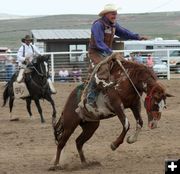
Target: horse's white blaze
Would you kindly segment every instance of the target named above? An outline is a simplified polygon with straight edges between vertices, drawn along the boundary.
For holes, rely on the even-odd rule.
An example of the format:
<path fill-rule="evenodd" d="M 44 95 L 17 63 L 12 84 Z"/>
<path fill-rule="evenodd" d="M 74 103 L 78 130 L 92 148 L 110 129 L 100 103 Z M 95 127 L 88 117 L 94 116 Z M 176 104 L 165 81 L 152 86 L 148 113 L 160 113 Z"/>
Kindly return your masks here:
<path fill-rule="evenodd" d="M 47 73 L 48 71 L 48 66 L 47 62 L 44 62 L 45 67 L 46 71 Z"/>
<path fill-rule="evenodd" d="M 159 102 L 158 107 L 159 105 L 159 112 L 162 112 L 163 108 L 164 110 L 165 104 L 163 99 Z"/>

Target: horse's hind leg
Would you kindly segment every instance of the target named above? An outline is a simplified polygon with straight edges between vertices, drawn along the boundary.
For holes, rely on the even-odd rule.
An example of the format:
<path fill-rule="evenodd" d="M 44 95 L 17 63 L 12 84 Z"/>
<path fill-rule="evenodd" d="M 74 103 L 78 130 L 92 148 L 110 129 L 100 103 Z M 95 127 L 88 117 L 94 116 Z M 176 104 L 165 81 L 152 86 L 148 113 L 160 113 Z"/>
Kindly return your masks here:
<path fill-rule="evenodd" d="M 57 166 L 59 163 L 61 152 L 67 142 L 69 138 L 73 132 L 73 131 L 68 130 L 64 130 L 61 136 L 60 140 L 58 140 L 57 150 L 56 153 L 56 157 L 54 162 L 54 166 L 50 167 L 49 170 L 56 170 L 58 167 Z"/>
<path fill-rule="evenodd" d="M 79 120 L 74 120 L 72 119 L 73 124 L 70 124 L 69 120 L 64 120 L 64 118 L 62 123 L 60 119 L 58 123 L 57 122 L 57 127 L 55 127 L 55 131 L 59 131 L 57 132 L 56 133 L 56 140 L 58 141 L 57 146 L 56 158 L 54 162 L 54 166 L 50 167 L 49 170 L 55 170 L 59 167 L 57 166 L 59 163 L 61 152 L 68 140 L 71 135 L 74 131 L 75 129 L 79 124 L 80 120 L 78 119 Z"/>
<path fill-rule="evenodd" d="M 99 126 L 99 121 L 95 122 L 86 122 L 81 124 L 80 126 L 81 126 L 83 131 L 82 132 L 76 140 L 76 145 L 81 161 L 82 164 L 86 164 L 86 160 L 82 149 L 85 142 L 89 140 L 92 136 L 96 130 Z"/>
<path fill-rule="evenodd" d="M 36 99 L 34 100 L 36 105 L 41 118 L 41 123 L 44 123 L 45 121 L 42 114 L 42 109 L 40 105 L 39 99 Z"/>
<path fill-rule="evenodd" d="M 12 112 L 12 110 L 14 101 L 14 97 L 12 96 L 10 96 L 9 101 L 10 117 L 10 121 L 18 121 L 20 119 L 16 117 L 17 118 L 13 117 Z"/>
<path fill-rule="evenodd" d="M 31 108 L 31 101 L 33 101 L 29 98 L 26 98 L 26 104 L 27 110 L 31 118 L 32 115 Z"/>

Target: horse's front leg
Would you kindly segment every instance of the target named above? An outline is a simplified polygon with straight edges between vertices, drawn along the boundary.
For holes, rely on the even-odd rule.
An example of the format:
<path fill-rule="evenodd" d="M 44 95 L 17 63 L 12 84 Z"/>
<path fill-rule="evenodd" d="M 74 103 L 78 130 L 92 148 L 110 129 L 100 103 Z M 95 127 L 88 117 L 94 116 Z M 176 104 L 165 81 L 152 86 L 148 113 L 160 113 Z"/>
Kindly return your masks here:
<path fill-rule="evenodd" d="M 118 109 L 115 109 L 115 113 L 116 113 L 123 126 L 123 129 L 121 133 L 117 139 L 111 144 L 111 148 L 112 150 L 116 150 L 116 149 L 119 145 L 123 143 L 125 136 L 129 129 L 130 125 L 130 124 L 124 112 L 124 108 L 122 102 Z"/>
<path fill-rule="evenodd" d="M 137 105 L 132 107 L 131 109 L 136 120 L 136 129 L 134 133 L 127 138 L 127 142 L 130 144 L 136 142 L 139 134 L 141 130 L 141 129 L 143 126 L 143 122 L 142 118 L 140 114 L 141 110 L 141 106 L 140 101 L 136 103 Z"/>
<path fill-rule="evenodd" d="M 41 123 L 44 123 L 45 121 L 42 114 L 42 109 L 40 105 L 39 99 L 34 99 L 36 105 L 41 118 Z"/>
<path fill-rule="evenodd" d="M 123 129 L 121 133 L 117 139 L 113 142 L 112 141 L 111 148 L 112 150 L 116 150 L 116 149 L 119 145 L 123 143 L 125 136 L 129 129 L 130 125 L 130 124 L 124 112 L 124 107 L 123 102 L 122 102 L 120 97 L 118 91 L 117 91 L 112 88 L 111 88 L 108 90 L 106 95 L 108 96 L 109 102 L 111 106 L 111 107 L 114 112 L 118 117 L 121 123 L 122 123 Z"/>
<path fill-rule="evenodd" d="M 56 111 L 55 104 L 51 96 L 52 95 L 47 95 L 46 98 L 46 100 L 50 102 L 53 110 L 52 118 L 52 122 L 53 128 L 55 126 L 56 122 Z"/>

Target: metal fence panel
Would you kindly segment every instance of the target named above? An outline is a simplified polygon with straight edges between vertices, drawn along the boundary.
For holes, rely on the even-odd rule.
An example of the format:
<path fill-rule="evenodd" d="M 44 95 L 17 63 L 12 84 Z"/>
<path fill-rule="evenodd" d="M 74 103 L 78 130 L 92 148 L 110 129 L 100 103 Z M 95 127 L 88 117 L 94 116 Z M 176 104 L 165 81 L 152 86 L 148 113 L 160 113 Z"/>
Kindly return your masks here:
<path fill-rule="evenodd" d="M 87 52 L 46 52 L 42 54 L 49 55 L 50 55 L 51 58 L 49 62 L 50 64 L 50 74 L 53 82 L 79 82 L 86 79 L 88 75 L 88 69 L 90 61 Z M 124 55 L 127 60 L 132 59 L 132 55 L 134 54 L 134 60 L 138 59 L 138 56 L 141 57 L 141 63 L 146 64 L 147 55 L 150 54 L 152 55 L 154 62 L 160 60 L 160 62 L 155 68 L 154 66 L 154 71 L 156 72 L 158 77 L 162 79 L 162 78 L 169 79 L 169 80 L 173 78 L 180 78 L 180 50 L 176 49 L 170 49 L 164 50 L 166 49 L 160 50 L 114 50 L 114 52 L 120 52 Z M 16 56 L 18 55 L 9 53 L 7 54 L 0 54 L 0 81 L 9 81 L 9 80 L 14 72 L 18 70 L 17 64 L 16 61 Z M 64 78 L 60 76 L 62 70 L 63 72 L 64 70 L 68 71 L 68 76 Z"/>

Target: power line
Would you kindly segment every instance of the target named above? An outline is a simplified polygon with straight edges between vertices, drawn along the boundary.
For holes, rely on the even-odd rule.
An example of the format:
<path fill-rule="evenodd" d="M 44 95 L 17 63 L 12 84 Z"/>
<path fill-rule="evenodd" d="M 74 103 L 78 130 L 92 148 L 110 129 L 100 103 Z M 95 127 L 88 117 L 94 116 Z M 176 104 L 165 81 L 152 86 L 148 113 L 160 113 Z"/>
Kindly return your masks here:
<path fill-rule="evenodd" d="M 160 5 L 159 5 L 156 7 L 148 11 L 147 13 L 153 12 L 153 11 L 161 8 L 169 4 L 170 3 L 171 3 L 176 0 L 169 0 L 165 2 Z"/>

